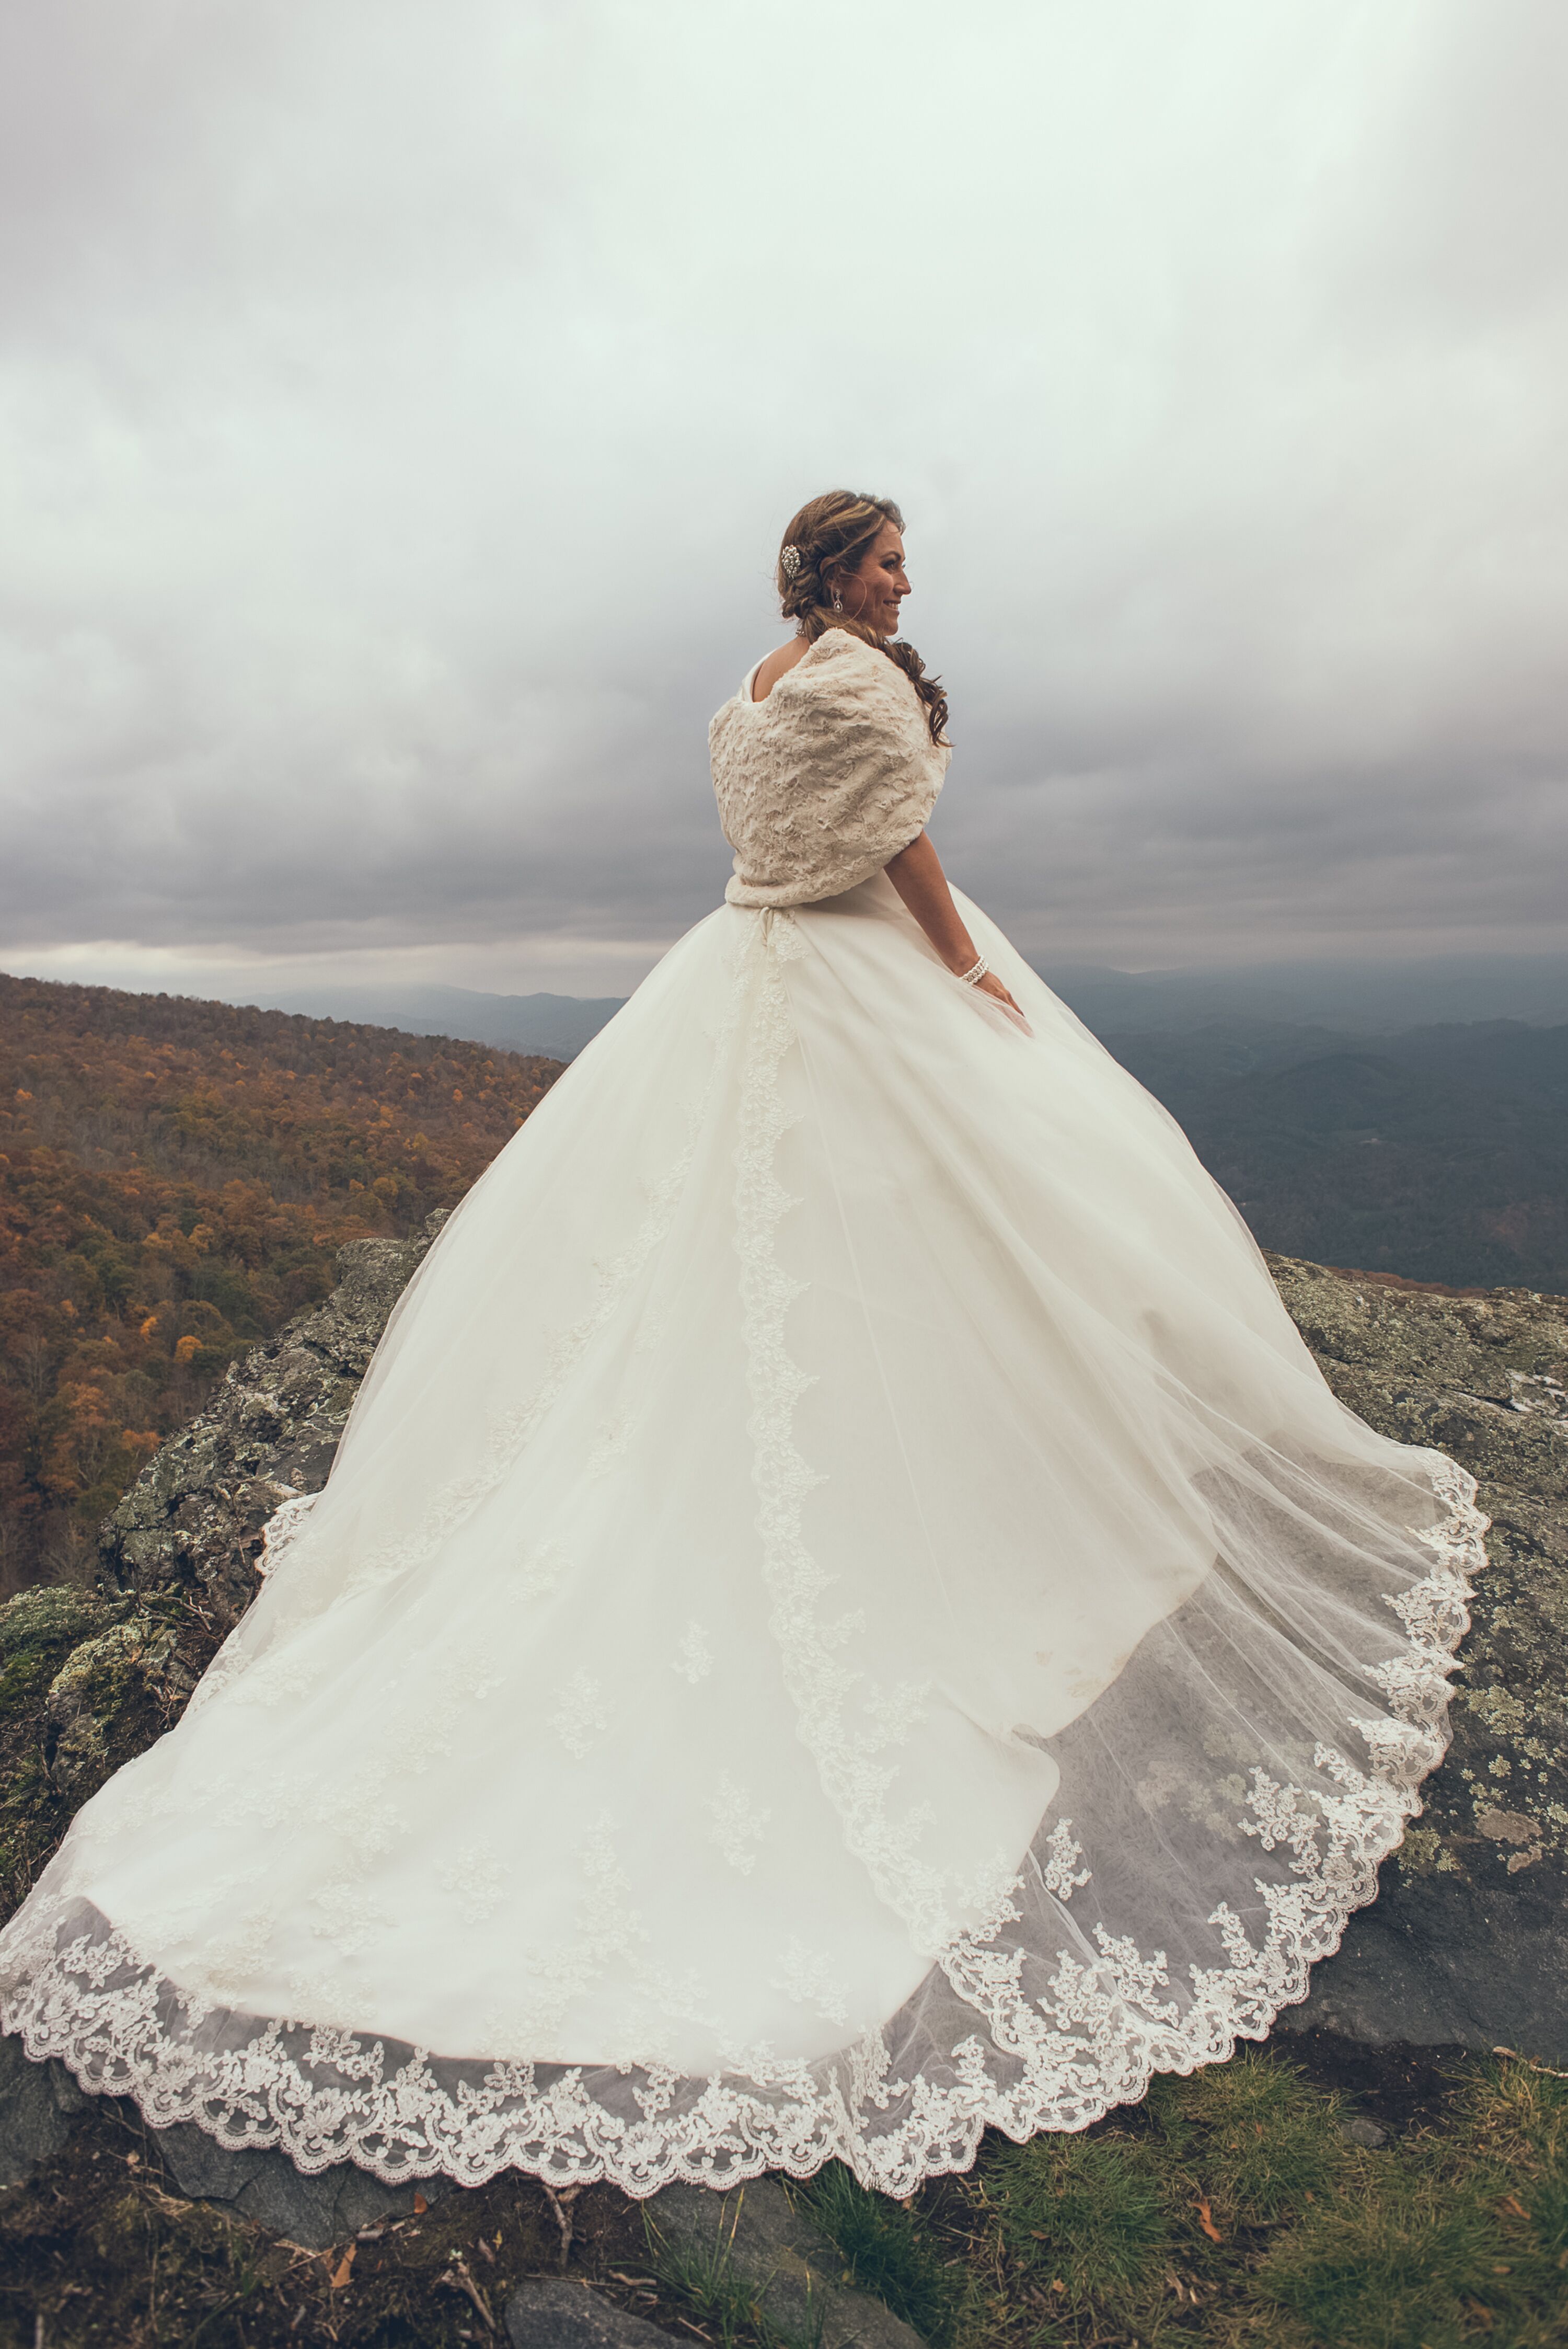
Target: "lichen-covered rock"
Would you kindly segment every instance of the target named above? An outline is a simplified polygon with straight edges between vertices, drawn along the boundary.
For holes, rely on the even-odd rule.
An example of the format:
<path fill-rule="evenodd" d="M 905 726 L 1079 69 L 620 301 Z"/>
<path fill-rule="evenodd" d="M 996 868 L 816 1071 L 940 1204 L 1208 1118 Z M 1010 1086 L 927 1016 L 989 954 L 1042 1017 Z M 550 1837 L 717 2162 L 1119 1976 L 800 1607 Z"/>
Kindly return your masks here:
<path fill-rule="evenodd" d="M 41 1677 L 46 1684 L 60 1659 L 113 1613 L 98 1592 L 65 1585 L 28 1588 L 0 1606 L 0 1721 L 9 1717 L 35 1696 Z"/>
<path fill-rule="evenodd" d="M 76 1805 L 85 1800 L 129 1753 L 139 1750 L 159 1732 L 172 1703 L 189 1693 L 195 1682 L 179 1657 L 177 1627 L 142 1610 L 98 1632 L 73 1650 L 50 1684 L 45 1710 L 45 1763 L 54 1785 Z"/>
<path fill-rule="evenodd" d="M 228 1630 L 253 1597 L 263 1527 L 283 1500 L 324 1485 L 357 1386 L 399 1294 L 445 1218 L 444 1211 L 430 1216 L 422 1236 L 407 1242 L 368 1239 L 348 1244 L 337 1254 L 338 1284 L 329 1297 L 233 1366 L 203 1413 L 161 1447 L 104 1526 L 100 1537 L 100 1578 L 109 1590 L 142 1592 L 181 1584 L 197 1596 L 220 1632 Z"/>
<path fill-rule="evenodd" d="M 126 1611 L 98 1593 L 66 1585 L 26 1589 L 0 1607 L 0 1916 L 7 1913 L 18 1901 L 66 1824 L 71 1808 L 49 1775 L 45 1743 L 45 1717 L 48 1691 L 74 1649 Z"/>
<path fill-rule="evenodd" d="M 1516 1289 L 1456 1298 L 1276 1257 L 1270 1263 L 1286 1304 L 1337 1394 L 1370 1424 L 1402 1441 L 1439 1445 L 1475 1475 L 1492 1527 L 1455 1687 L 1451 1753 L 1425 1790 L 1425 1811 L 1384 1873 L 1378 1901 L 1354 1920 L 1340 1954 L 1315 1971 L 1309 2001 L 1281 2018 L 1287 2027 L 1324 2026 L 1377 2044 L 1404 2039 L 1489 2047 L 1504 2043 L 1554 2060 L 1568 2057 L 1568 1684 L 1562 1660 L 1568 1650 L 1568 1300 Z"/>

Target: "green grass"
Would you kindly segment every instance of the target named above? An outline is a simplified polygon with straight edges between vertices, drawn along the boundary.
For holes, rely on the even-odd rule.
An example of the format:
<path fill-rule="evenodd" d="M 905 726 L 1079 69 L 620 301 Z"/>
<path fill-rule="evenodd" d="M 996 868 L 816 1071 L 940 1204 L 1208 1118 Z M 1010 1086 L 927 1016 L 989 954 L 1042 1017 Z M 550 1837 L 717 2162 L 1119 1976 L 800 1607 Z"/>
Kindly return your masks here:
<path fill-rule="evenodd" d="M 1210 2204 L 1212 2220 L 1222 2229 L 1271 2223 L 1329 2191 L 1348 2158 L 1341 2129 L 1346 2112 L 1338 2095 L 1314 2088 L 1292 2064 L 1246 2046 L 1228 2064 L 1207 2068 L 1187 2079 L 1161 2078 L 1152 2085 L 1147 2106 L 1167 2168 L 1187 2166 L 1192 2179 L 1191 2208 L 1202 2199 Z"/>
<path fill-rule="evenodd" d="M 1122 2307 L 1146 2284 L 1172 2244 L 1172 2222 L 1157 2163 L 1148 2145 L 1107 2137 L 1047 2136 L 1021 2147 L 1006 2146 L 993 2155 L 985 2171 L 985 2187 L 1001 2243 L 1015 2266 L 1046 2278 L 1046 2289 L 1065 2309 L 1079 2312 L 1103 2302 L 1109 2308 Z"/>
<path fill-rule="evenodd" d="M 1418 2168 L 1380 2181 L 1380 2190 L 1367 2194 L 1358 2181 L 1326 2200 L 1262 2262 L 1255 2281 L 1259 2298 L 1298 2320 L 1309 2337 L 1347 2349 L 1440 2349 L 1476 2335 L 1477 2310 L 1495 2323 L 1516 2309 L 1517 2293 L 1504 2288 L 1497 2226 L 1483 2192 L 1445 2193 L 1437 2180 Z"/>
<path fill-rule="evenodd" d="M 849 2282 L 878 2298 L 934 2349 L 946 2349 L 956 2333 L 972 2292 L 961 2261 L 946 2260 L 911 2209 L 861 2188 L 843 2164 L 830 2163 L 792 2195 L 797 2205 L 841 2255 Z"/>

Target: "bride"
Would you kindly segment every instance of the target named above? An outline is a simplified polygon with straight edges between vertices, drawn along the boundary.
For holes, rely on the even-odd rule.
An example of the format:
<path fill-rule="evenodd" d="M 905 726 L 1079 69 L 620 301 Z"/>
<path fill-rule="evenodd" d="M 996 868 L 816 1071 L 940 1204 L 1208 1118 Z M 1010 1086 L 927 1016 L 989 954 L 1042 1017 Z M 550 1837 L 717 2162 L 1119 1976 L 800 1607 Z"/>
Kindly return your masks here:
<path fill-rule="evenodd" d="M 96 1795 L 0 1942 L 4 2028 L 162 2125 L 191 2119 L 232 2147 L 279 2145 L 306 2171 L 347 2158 L 389 2180 L 442 2172 L 471 2185 L 507 2167 L 647 2194 L 673 2177 L 719 2183 L 840 2159 L 892 2195 L 973 2159 L 982 2130 L 1069 2129 L 1265 2032 L 1365 1901 L 1443 1750 L 1447 1681 L 1485 1524 L 1451 1461 L 1380 1438 L 1334 1400 L 1284 1311 L 1249 1234 L 1173 1124 L 944 876 L 925 831 L 947 764 L 945 698 L 896 629 L 907 582 L 898 508 L 836 492 L 790 523 L 777 577 L 794 636 L 753 669 L 711 725 L 713 780 L 737 867 L 724 904 L 679 942 L 465 1197 L 402 1298 L 361 1389 L 325 1491 L 273 1521 L 264 1584 L 175 1729 Z"/>

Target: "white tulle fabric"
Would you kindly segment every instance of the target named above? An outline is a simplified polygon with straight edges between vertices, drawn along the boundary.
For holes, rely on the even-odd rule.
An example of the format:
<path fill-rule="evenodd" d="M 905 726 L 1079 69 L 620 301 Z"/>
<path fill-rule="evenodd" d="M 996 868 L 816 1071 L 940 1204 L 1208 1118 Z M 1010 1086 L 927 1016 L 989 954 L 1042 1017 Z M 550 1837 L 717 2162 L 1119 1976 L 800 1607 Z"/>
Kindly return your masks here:
<path fill-rule="evenodd" d="M 1446 1682 L 1483 1526 L 1452 1463 L 1379 1439 L 1335 1402 L 1284 1310 L 1249 1234 L 1171 1123 L 971 907 L 971 931 L 1029 1014 L 1032 1038 L 944 970 L 882 876 L 793 914 L 723 908 L 688 935 L 564 1076 L 453 1216 L 395 1313 L 320 1500 L 279 1523 L 267 1580 L 177 1728 L 96 1796 L 0 1945 L 6 2027 L 161 2124 L 191 2118 L 232 2147 L 280 2144 L 306 2170 L 346 2157 L 391 2179 L 441 2170 L 472 2184 L 508 2166 L 629 2189 L 845 2162 L 892 2194 L 972 2158 L 981 2129 L 1068 2128 L 1264 2031 L 1364 1900 L 1442 1749 Z"/>

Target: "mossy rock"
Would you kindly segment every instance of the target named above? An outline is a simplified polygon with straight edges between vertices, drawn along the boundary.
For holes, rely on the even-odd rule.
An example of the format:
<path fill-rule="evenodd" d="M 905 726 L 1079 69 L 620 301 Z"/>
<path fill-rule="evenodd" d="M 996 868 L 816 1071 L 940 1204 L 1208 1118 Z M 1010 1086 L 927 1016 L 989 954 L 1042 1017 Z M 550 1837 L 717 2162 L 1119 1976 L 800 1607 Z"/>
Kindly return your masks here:
<path fill-rule="evenodd" d="M 49 1686 L 45 1711 L 44 1748 L 46 1764 L 55 1786 L 77 1807 L 121 1764 L 153 1741 L 164 1724 L 165 1677 L 174 1658 L 178 1636 L 173 1625 L 139 1611 L 95 1633 L 71 1651 Z"/>
<path fill-rule="evenodd" d="M 67 1585 L 29 1588 L 0 1606 L 0 1724 L 34 1709 L 40 1688 L 47 1686 L 64 1656 L 111 1617 L 112 1609 L 100 1594 Z"/>
<path fill-rule="evenodd" d="M 125 1613 L 124 1606 L 73 1586 L 46 1586 L 25 1590 L 0 1607 L 0 1890 L 6 1912 L 22 1898 L 36 1868 L 61 1834 L 74 1806 L 65 1801 L 49 1774 L 43 1731 L 49 1690 L 71 1653 Z"/>

